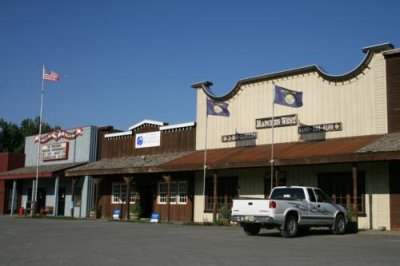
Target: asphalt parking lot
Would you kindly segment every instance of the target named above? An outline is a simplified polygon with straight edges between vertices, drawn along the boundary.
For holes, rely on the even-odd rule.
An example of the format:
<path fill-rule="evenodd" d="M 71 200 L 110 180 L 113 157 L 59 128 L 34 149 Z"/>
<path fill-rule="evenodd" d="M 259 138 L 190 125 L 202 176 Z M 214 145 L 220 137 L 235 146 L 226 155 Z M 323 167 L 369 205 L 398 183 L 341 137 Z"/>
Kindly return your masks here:
<path fill-rule="evenodd" d="M 239 227 L 205 226 L 162 224 L 151 224 L 85 220 L 69 220 L 18 218 L 0 216 L 0 265 L 203 265 L 358 265 L 400 265 L 400 234 L 368 232 L 338 236 L 333 235 L 326 231 L 312 231 L 308 234 L 292 239 L 285 239 L 280 236 L 278 231 L 262 231 L 259 236 L 246 236 Z"/>

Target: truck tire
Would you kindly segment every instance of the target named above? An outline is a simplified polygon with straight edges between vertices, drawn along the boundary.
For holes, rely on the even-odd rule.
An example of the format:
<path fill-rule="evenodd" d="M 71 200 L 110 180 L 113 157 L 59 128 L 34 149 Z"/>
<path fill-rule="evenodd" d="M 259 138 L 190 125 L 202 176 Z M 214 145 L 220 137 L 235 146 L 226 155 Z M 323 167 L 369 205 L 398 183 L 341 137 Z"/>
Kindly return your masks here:
<path fill-rule="evenodd" d="M 337 235 L 341 235 L 345 233 L 346 229 L 346 222 L 345 218 L 343 214 L 338 214 L 335 219 L 335 222 L 334 227 L 332 231 L 333 234 Z"/>
<path fill-rule="evenodd" d="M 252 223 L 245 223 L 244 225 L 243 223 L 243 228 L 245 233 L 248 235 L 257 235 L 260 231 L 261 227 L 260 224 Z"/>
<path fill-rule="evenodd" d="M 293 214 L 289 214 L 286 218 L 284 227 L 285 228 L 280 231 L 282 236 L 286 238 L 291 238 L 296 236 L 298 231 L 298 225 L 297 216 Z"/>

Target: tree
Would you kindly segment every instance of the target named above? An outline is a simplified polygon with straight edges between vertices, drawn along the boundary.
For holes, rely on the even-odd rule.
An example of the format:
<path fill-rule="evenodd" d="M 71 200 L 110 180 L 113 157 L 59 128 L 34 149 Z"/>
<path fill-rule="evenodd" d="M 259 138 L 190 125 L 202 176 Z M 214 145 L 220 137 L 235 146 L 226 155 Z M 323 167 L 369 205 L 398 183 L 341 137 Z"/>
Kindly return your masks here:
<path fill-rule="evenodd" d="M 4 119 L 0 119 L 0 152 L 5 152 L 24 153 L 25 137 L 35 135 L 39 133 L 39 128 L 40 118 L 36 117 L 35 119 L 29 119 L 31 118 L 24 119 L 19 127 L 15 123 L 5 121 Z M 42 123 L 42 133 L 46 133 L 54 130 L 61 129 L 58 125 L 54 127 L 51 126 L 47 123 Z"/>

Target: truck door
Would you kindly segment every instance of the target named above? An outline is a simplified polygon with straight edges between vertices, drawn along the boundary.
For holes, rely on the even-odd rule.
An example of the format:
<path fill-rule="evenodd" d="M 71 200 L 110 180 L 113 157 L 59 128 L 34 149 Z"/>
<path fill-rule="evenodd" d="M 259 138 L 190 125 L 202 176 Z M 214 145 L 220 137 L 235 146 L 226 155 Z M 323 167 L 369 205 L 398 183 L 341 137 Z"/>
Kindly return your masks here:
<path fill-rule="evenodd" d="M 310 215 L 309 217 L 313 224 L 324 225 L 329 225 L 333 223 L 334 216 L 336 212 L 336 208 L 332 205 L 329 198 L 322 190 L 318 189 L 308 189 L 309 195 L 310 195 L 314 195 L 314 198 L 312 202 L 311 196 L 310 197 L 310 209 L 309 211 Z M 312 190 L 314 190 L 314 194 L 313 194 Z"/>

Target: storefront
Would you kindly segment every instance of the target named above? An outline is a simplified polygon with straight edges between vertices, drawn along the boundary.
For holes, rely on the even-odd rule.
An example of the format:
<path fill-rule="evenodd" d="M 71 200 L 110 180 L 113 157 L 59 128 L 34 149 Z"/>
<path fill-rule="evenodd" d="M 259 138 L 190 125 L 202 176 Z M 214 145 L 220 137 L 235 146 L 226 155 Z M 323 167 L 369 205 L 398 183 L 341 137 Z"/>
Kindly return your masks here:
<path fill-rule="evenodd" d="M 130 127 L 128 131 L 121 132 L 110 127 L 108 131 L 104 131 L 99 140 L 99 160 L 95 162 L 66 171 L 66 176 L 72 178 L 88 175 L 92 176 L 96 185 L 95 190 L 95 209 L 97 217 L 110 218 L 117 212 L 121 218 L 129 219 L 129 213 L 140 207 L 141 213 L 140 218 L 150 218 L 153 213 L 159 213 L 161 221 L 193 221 L 194 172 L 181 171 L 177 173 L 158 170 L 159 166 L 168 162 L 187 155 L 195 150 L 196 124 L 192 122 L 174 125 L 168 125 L 161 121 L 145 120 Z"/>
<path fill-rule="evenodd" d="M 90 206 L 94 203 L 90 200 L 93 198 L 93 180 L 88 176 L 83 176 L 79 178 L 65 178 L 65 171 L 74 167 L 80 166 L 88 162 L 96 160 L 98 127 L 90 126 L 67 130 L 58 130 L 45 134 L 40 137 L 36 136 L 27 137 L 25 141 L 25 167 L 14 169 L 0 174 L 0 179 L 8 183 L 14 183 L 15 191 L 11 200 L 17 202 L 18 209 L 22 208 L 30 210 L 35 198 L 35 188 L 37 184 L 37 199 L 35 208 L 35 212 L 43 215 L 62 216 L 87 217 Z M 40 156 L 38 162 L 38 146 Z"/>
<path fill-rule="evenodd" d="M 159 167 L 173 171 L 194 171 L 196 176 L 194 202 L 194 222 L 213 221 L 220 206 L 230 204 L 232 197 L 267 197 L 272 185 L 304 185 L 321 187 L 337 202 L 349 207 L 360 228 L 373 228 L 400 229 L 400 173 L 399 169 L 400 149 L 400 51 L 388 43 L 364 48 L 365 57 L 361 64 L 351 72 L 338 76 L 332 76 L 324 72 L 317 65 L 240 80 L 230 92 L 223 96 L 215 96 L 210 91 L 211 82 L 204 82 L 193 85 L 197 93 L 197 119 L 196 152 L 169 162 Z"/>

